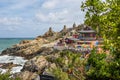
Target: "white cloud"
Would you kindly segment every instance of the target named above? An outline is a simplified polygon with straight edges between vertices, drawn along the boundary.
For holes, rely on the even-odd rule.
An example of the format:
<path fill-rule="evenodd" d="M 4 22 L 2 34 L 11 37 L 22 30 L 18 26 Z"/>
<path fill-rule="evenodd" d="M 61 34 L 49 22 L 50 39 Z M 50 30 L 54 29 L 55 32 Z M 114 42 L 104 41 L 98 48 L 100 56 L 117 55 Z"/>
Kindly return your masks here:
<path fill-rule="evenodd" d="M 64 23 L 70 21 L 66 18 L 68 17 L 69 11 L 65 9 L 64 10 L 57 12 L 50 12 L 47 14 L 40 12 L 39 11 L 36 15 L 36 17 L 39 21 L 51 23 Z"/>
<path fill-rule="evenodd" d="M 0 24 L 5 25 L 17 25 L 21 24 L 22 20 L 22 18 L 20 17 L 12 17 L 10 18 L 6 17 L 2 17 L 4 18 L 0 18 Z"/>
<path fill-rule="evenodd" d="M 19 27 L 15 26 L 10 26 L 5 30 L 10 31 L 14 31 Z"/>
<path fill-rule="evenodd" d="M 68 6 L 69 7 L 68 5 L 70 4 L 74 4 L 73 5 L 77 3 L 80 3 L 82 1 L 78 0 L 45 0 L 43 4 L 42 3 L 42 8 L 47 9 L 56 9 L 54 8 L 60 7 L 64 5 L 64 6 Z"/>
<path fill-rule="evenodd" d="M 74 3 L 78 2 L 82 2 L 79 0 L 60 0 L 58 1 L 70 3 L 72 2 L 76 2 Z"/>
<path fill-rule="evenodd" d="M 48 0 L 46 1 L 42 4 L 42 8 L 49 9 L 54 9 L 58 3 L 59 0 Z"/>
<path fill-rule="evenodd" d="M 16 33 L 16 37 L 17 35 L 26 36 L 32 36 L 42 34 L 51 26 L 52 28 L 53 26 L 55 30 L 59 30 L 62 29 L 64 24 L 68 26 L 69 28 L 75 21 L 77 25 L 78 24 L 82 22 L 84 18 L 84 13 L 81 12 L 80 7 L 81 1 L 84 1 L 82 0 L 0 0 L 1 5 L 2 4 L 0 8 L 0 34 L 2 33 L 7 34 L 5 33 L 11 31 L 10 33 Z M 25 34 L 17 34 L 20 33 L 22 32 Z M 14 36 L 15 35 L 11 34 L 10 36 Z M 5 37 L 5 35 L 2 36 Z"/>
<path fill-rule="evenodd" d="M 77 22 L 81 23 L 79 22 L 80 20 L 80 16 L 83 17 L 84 17 L 84 16 L 80 10 L 81 1 L 83 0 L 45 0 L 43 3 L 41 8 L 35 15 L 38 21 L 42 23 L 43 22 L 51 24 L 51 23 L 54 24 L 56 23 L 65 24 L 76 22 Z M 82 17 L 81 20 L 83 19 Z"/>
<path fill-rule="evenodd" d="M 35 3 L 39 0 L 30 0 L 32 1 L 28 0 L 20 0 L 19 2 L 19 0 L 15 2 L 8 8 L 11 9 L 15 10 L 18 9 L 22 9 L 29 6 L 34 5 L 35 5 Z"/>

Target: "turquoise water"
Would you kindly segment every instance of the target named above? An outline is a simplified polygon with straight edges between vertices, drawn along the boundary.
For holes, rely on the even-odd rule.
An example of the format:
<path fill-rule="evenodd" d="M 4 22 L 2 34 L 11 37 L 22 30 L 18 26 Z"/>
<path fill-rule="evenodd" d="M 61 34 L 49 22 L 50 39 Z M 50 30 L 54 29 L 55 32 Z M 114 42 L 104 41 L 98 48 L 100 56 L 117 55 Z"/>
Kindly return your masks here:
<path fill-rule="evenodd" d="M 0 52 L 7 48 L 12 47 L 10 46 L 14 45 L 18 43 L 22 40 L 33 40 L 33 38 L 0 38 Z"/>
<path fill-rule="evenodd" d="M 13 64 L 18 64 L 22 65 L 22 66 L 12 67 L 11 72 L 13 73 L 20 72 L 23 67 L 23 65 L 24 65 L 27 60 L 23 60 L 25 59 L 23 57 L 13 56 L 3 55 L 5 56 L 0 56 L 0 63 L 8 63 L 13 62 Z M 0 38 L 0 52 L 5 49 L 11 47 L 11 46 L 16 44 L 23 40 L 33 40 L 33 38 Z M 0 72 L 4 73 L 5 72 L 8 70 L 0 68 Z"/>

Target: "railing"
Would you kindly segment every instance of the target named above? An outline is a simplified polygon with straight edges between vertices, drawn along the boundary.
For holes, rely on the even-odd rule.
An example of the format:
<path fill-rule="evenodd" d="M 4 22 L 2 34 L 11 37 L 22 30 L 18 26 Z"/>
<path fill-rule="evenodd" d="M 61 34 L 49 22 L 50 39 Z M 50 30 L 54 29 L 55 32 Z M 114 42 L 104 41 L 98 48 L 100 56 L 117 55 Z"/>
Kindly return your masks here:
<path fill-rule="evenodd" d="M 97 40 L 94 38 L 88 37 L 84 37 L 82 38 L 78 38 L 81 40 L 86 40 L 90 41 L 93 40 Z M 98 40 L 103 40 L 103 38 L 99 38 Z"/>
<path fill-rule="evenodd" d="M 65 46 L 67 47 L 63 46 L 54 46 L 54 49 L 61 50 L 72 50 L 80 52 L 85 51 L 91 51 L 93 49 L 91 48 L 82 48 L 84 47 L 78 48 L 71 47 Z"/>

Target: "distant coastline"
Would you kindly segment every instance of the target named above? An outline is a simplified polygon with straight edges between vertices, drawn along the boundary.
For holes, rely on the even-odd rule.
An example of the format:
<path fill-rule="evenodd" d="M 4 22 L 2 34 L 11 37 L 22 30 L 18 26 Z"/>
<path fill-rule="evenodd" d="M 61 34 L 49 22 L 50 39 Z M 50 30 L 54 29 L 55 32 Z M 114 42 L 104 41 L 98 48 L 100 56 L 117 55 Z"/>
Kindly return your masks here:
<path fill-rule="evenodd" d="M 7 38 L 8 37 L 3 38 L 5 37 L 0 37 L 0 39 L 34 39 L 34 37 L 9 37 Z"/>
<path fill-rule="evenodd" d="M 0 53 L 5 49 L 12 46 L 13 45 L 17 44 L 18 43 L 23 40 L 33 40 L 35 38 L 0 38 Z"/>

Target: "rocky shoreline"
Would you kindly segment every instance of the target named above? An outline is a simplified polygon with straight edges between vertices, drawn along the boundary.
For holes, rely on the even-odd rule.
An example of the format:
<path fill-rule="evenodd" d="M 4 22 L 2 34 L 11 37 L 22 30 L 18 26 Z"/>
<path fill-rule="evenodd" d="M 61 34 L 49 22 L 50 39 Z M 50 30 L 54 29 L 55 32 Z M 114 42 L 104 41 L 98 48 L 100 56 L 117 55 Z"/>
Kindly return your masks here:
<path fill-rule="evenodd" d="M 13 64 L 13 62 L 9 62 L 11 63 L 0 63 L 0 68 L 5 69 L 11 69 L 12 67 L 21 66 L 23 66 L 18 64 Z"/>
<path fill-rule="evenodd" d="M 44 73 L 45 73 L 45 70 L 50 64 L 47 60 L 47 57 L 50 56 L 54 56 L 53 53 L 55 53 L 55 49 L 54 51 L 53 47 L 49 47 L 53 45 L 53 41 L 52 43 L 49 43 L 46 39 L 43 43 L 42 41 L 45 39 L 41 39 L 40 41 L 36 40 L 31 41 L 27 43 L 22 43 L 15 45 L 11 48 L 9 48 L 5 50 L 1 53 L 1 56 L 7 55 L 12 56 L 19 56 L 23 57 L 28 60 L 24 65 L 21 71 L 22 72 L 16 73 L 15 72 L 14 77 L 19 77 L 23 80 L 31 80 L 37 78 L 39 76 L 43 77 L 42 76 L 40 76 Z M 9 69 L 9 70 L 13 67 L 21 66 L 22 65 L 13 64 L 12 62 L 10 63 L 4 63 L 0 64 L 1 66 L 0 68 L 5 69 Z M 46 71 L 46 73 L 46 76 L 50 76 L 47 73 Z M 43 76 L 45 75 L 45 74 L 44 74 Z M 37 80 L 39 80 L 38 78 Z"/>
<path fill-rule="evenodd" d="M 38 36 L 36 39 L 32 40 L 25 40 L 20 42 L 20 43 L 13 46 L 10 48 L 5 49 L 7 50 L 2 51 L 1 56 L 6 55 L 15 56 L 19 56 L 23 57 L 28 60 L 24 65 L 21 71 L 22 72 L 16 73 L 14 75 L 14 77 L 19 77 L 23 80 L 54 80 L 54 79 L 53 75 L 54 76 L 49 70 L 51 68 L 56 68 L 56 64 L 55 63 L 51 63 L 51 60 L 53 60 L 58 57 L 59 57 L 59 54 L 61 51 L 56 50 L 53 48 L 59 38 L 64 37 L 62 36 L 67 36 L 71 30 L 75 29 L 75 26 L 74 28 L 66 29 L 66 26 L 64 26 L 64 29 L 57 33 L 53 31 L 52 31 L 51 27 L 48 32 L 47 32 L 42 36 Z M 76 27 L 77 31 L 80 27 L 81 30 L 81 27 L 77 26 L 79 27 Z M 39 79 L 41 78 L 45 78 L 46 75 L 46 78 L 50 78 L 48 79 Z M 10 65 L 13 66 L 17 66 L 15 65 Z M 5 64 L 8 65 L 10 64 Z"/>
<path fill-rule="evenodd" d="M 37 54 L 40 53 L 40 48 L 41 50 L 42 45 L 48 43 L 48 41 L 42 38 L 41 39 L 28 41 L 28 40 L 21 41 L 20 43 L 15 45 L 10 48 L 7 48 L 5 51 L 4 49 L 0 55 L 6 55 L 15 56 L 19 56 L 23 57 L 27 59 L 29 59 L 33 57 Z"/>

